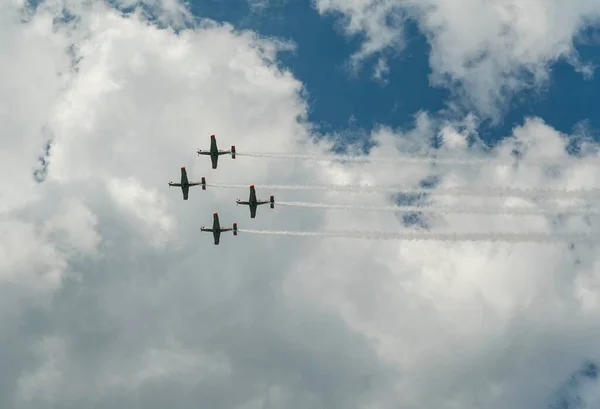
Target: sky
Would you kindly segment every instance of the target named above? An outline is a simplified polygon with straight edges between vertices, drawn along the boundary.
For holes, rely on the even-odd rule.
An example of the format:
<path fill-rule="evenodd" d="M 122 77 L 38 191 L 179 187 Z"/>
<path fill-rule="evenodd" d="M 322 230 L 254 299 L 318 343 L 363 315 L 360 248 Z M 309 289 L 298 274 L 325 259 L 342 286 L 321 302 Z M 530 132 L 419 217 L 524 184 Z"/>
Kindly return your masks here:
<path fill-rule="evenodd" d="M 417 408 L 580 409 L 600 406 L 598 319 L 600 311 L 600 259 L 597 252 L 599 174 L 596 64 L 600 1 L 588 0 L 565 2 L 502 0 L 317 0 L 312 3 L 288 0 L 110 1 L 51 0 L 34 2 L 0 0 L 0 204 L 0 408 L 74 408 L 359 409 Z M 216 134 L 220 150 L 236 145 L 237 157 L 222 155 L 217 170 L 195 150 L 208 148 L 210 134 Z M 259 206 L 255 220 L 235 199 L 247 200 L 249 184 L 256 184 L 259 200 L 275 195 L 275 207 Z M 223 226 L 239 225 L 239 235 L 223 232 L 219 247 L 199 227 L 209 226 L 216 211 Z M 194 181 L 206 177 L 207 190 L 191 186 L 188 200 L 167 182 L 179 180 L 182 165 Z"/>
<path fill-rule="evenodd" d="M 297 52 L 281 55 L 280 63 L 292 70 L 308 90 L 310 106 L 309 120 L 323 131 L 363 130 L 367 133 L 380 124 L 402 128 L 413 126 L 414 115 L 422 110 L 438 112 L 448 107 L 450 90 L 440 86 L 430 86 L 429 57 L 431 46 L 415 20 L 407 20 L 403 26 L 404 39 L 402 53 L 391 49 L 380 55 L 370 55 L 362 61 L 359 74 L 349 75 L 348 56 L 358 52 L 365 37 L 364 31 L 345 36 L 340 24 L 339 12 L 320 14 L 310 2 L 277 0 L 249 2 L 245 0 L 197 0 L 190 3 L 190 8 L 196 15 L 230 23 L 240 28 L 254 30 L 266 36 L 275 36 L 293 41 Z M 582 75 L 566 58 L 549 62 L 548 73 L 550 80 L 535 88 L 515 94 L 512 100 L 504 106 L 501 120 L 493 121 L 480 112 L 482 124 L 479 130 L 483 139 L 491 144 L 509 135 L 514 126 L 521 125 L 527 116 L 538 116 L 561 132 L 569 133 L 579 126 L 599 127 L 593 111 L 599 98 L 597 78 L 592 75 Z M 573 50 L 583 65 L 594 66 L 598 64 L 596 27 L 592 25 L 576 33 Z M 386 62 L 379 67 L 385 68 L 380 75 L 376 74 L 381 60 Z"/>

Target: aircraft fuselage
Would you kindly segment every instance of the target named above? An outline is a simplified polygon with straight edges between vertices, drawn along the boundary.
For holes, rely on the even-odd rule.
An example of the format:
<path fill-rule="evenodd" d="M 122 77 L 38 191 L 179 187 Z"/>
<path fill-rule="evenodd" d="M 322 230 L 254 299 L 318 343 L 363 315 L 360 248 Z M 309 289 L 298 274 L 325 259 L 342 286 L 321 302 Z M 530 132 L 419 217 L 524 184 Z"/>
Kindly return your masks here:
<path fill-rule="evenodd" d="M 272 209 L 274 206 L 274 196 L 270 197 L 269 201 L 261 200 L 259 201 L 256 196 L 255 186 L 251 184 L 250 189 L 249 201 L 242 201 L 238 199 L 235 203 L 243 205 L 248 205 L 250 210 L 250 217 L 255 218 L 256 216 L 257 206 L 270 203 Z"/>
<path fill-rule="evenodd" d="M 212 228 L 208 228 L 202 227 L 201 230 L 207 232 L 213 232 L 214 244 L 218 245 L 220 241 L 220 237 L 221 233 L 233 230 L 233 235 L 237 237 L 238 231 L 237 223 L 233 223 L 233 226 L 230 228 L 221 228 L 219 220 L 218 213 L 213 213 L 213 224 Z"/>
<path fill-rule="evenodd" d="M 185 168 L 183 165 L 181 168 L 181 172 L 180 183 L 169 182 L 169 186 L 180 187 L 182 191 L 183 199 L 184 200 L 188 200 L 189 189 L 191 185 L 192 186 L 198 185 L 200 183 L 195 182 L 194 180 L 192 184 L 188 179 L 187 173 Z"/>
<path fill-rule="evenodd" d="M 211 142 L 210 143 L 210 149 L 207 151 L 199 150 L 197 151 L 198 155 L 205 155 L 210 156 L 211 161 L 213 169 L 217 169 L 219 155 L 231 154 L 233 160 L 235 157 L 235 146 L 233 145 L 231 146 L 231 150 L 227 151 L 219 151 L 217 144 L 215 135 L 211 135 L 210 138 Z"/>

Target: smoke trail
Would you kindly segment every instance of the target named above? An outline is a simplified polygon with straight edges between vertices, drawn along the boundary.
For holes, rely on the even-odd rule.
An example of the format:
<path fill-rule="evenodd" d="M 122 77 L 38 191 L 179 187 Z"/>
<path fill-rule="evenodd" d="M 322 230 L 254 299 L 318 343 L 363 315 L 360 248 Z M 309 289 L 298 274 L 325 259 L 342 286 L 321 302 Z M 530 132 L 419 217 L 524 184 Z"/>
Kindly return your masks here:
<path fill-rule="evenodd" d="M 298 159 L 311 160 L 320 162 L 339 161 L 362 162 L 379 162 L 402 163 L 409 163 L 420 164 L 429 163 L 452 164 L 466 165 L 492 163 L 494 158 L 463 158 L 447 158 L 425 157 L 411 157 L 407 156 L 387 157 L 356 156 L 350 155 L 319 155 L 301 154 L 285 153 L 247 152 L 245 153 L 237 153 L 238 156 L 243 156 L 259 158 L 290 159 Z M 505 163 L 510 165 L 510 162 Z"/>
<path fill-rule="evenodd" d="M 382 192 L 412 194 L 426 194 L 458 196 L 492 196 L 499 197 L 506 196 L 528 198 L 548 197 L 565 198 L 582 197 L 600 198 L 600 188 L 574 189 L 546 188 L 514 188 L 504 187 L 434 188 L 409 188 L 398 186 L 389 186 L 377 185 L 371 186 L 349 185 L 323 185 L 319 186 L 301 185 L 283 185 L 255 184 L 256 188 L 279 190 L 308 190 L 315 191 L 365 193 Z M 248 184 L 207 184 L 207 186 L 221 188 L 248 188 Z"/>
<path fill-rule="evenodd" d="M 283 206 L 317 208 L 324 208 L 350 210 L 379 211 L 402 212 L 440 213 L 459 214 L 485 214 L 508 215 L 535 215 L 558 214 L 600 214 L 600 209 L 576 208 L 540 208 L 514 207 L 502 207 L 498 206 L 494 207 L 488 206 L 484 207 L 462 206 L 458 207 L 454 206 L 431 206 L 427 205 L 415 206 L 375 206 L 353 205 L 299 202 L 286 202 L 278 201 L 276 205 Z"/>
<path fill-rule="evenodd" d="M 329 237 L 380 240 L 425 241 L 452 241 L 456 242 L 463 241 L 504 242 L 518 243 L 522 242 L 545 243 L 568 242 L 598 242 L 600 236 L 583 233 L 563 234 L 531 233 L 446 233 L 424 232 L 399 233 L 370 231 L 330 231 L 326 232 L 294 231 L 257 230 L 253 229 L 239 229 L 238 231 L 243 233 L 269 235 L 298 236 Z"/>
<path fill-rule="evenodd" d="M 320 162 L 339 161 L 362 162 L 378 162 L 422 164 L 430 163 L 441 164 L 466 165 L 479 165 L 483 164 L 496 165 L 513 165 L 518 163 L 520 165 L 569 165 L 575 163 L 575 159 L 562 160 L 559 164 L 556 158 L 528 158 L 522 159 L 512 158 L 512 160 L 504 158 L 490 157 L 485 158 L 467 157 L 460 158 L 456 157 L 399 156 L 381 157 L 377 157 L 365 155 L 319 155 L 287 153 L 267 152 L 245 152 L 236 154 L 239 156 L 262 158 L 285 159 L 296 159 L 311 160 Z M 584 161 L 583 164 L 590 165 L 589 161 Z M 596 161 L 594 164 L 599 165 L 600 161 Z"/>

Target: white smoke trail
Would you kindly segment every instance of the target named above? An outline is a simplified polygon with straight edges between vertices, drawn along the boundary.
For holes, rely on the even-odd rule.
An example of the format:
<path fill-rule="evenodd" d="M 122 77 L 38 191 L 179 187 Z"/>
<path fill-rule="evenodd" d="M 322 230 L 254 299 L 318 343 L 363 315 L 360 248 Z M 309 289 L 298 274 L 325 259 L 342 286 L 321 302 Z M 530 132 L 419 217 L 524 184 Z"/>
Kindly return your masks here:
<path fill-rule="evenodd" d="M 467 165 L 479 165 L 483 164 L 494 165 L 505 165 L 505 166 L 517 164 L 522 165 L 557 165 L 566 166 L 575 163 L 576 159 L 564 160 L 557 164 L 557 158 L 528 158 L 522 159 L 512 158 L 512 160 L 503 158 L 491 157 L 484 158 L 468 157 L 459 158 L 455 157 L 398 156 L 380 157 L 365 155 L 319 155 L 287 153 L 267 152 L 245 152 L 236 154 L 239 156 L 262 158 L 285 159 L 299 159 L 316 161 L 320 162 L 339 161 L 362 162 L 383 162 L 413 164 L 433 163 L 438 164 Z M 580 163 L 587 165 L 600 165 L 600 161 L 595 159 L 593 163 L 590 163 L 590 157 Z"/>
<path fill-rule="evenodd" d="M 320 162 L 339 161 L 362 162 L 379 162 L 402 163 L 412 163 L 416 164 L 431 163 L 451 164 L 468 165 L 489 163 L 493 162 L 493 158 L 446 158 L 424 157 L 411 157 L 407 156 L 389 157 L 354 156 L 352 155 L 316 155 L 304 154 L 282 153 L 252 152 L 247 152 L 243 153 L 237 153 L 238 156 L 243 156 L 261 158 L 288 159 L 298 159 L 311 160 Z M 507 165 L 511 162 L 505 162 Z"/>
<path fill-rule="evenodd" d="M 459 214 L 485 214 L 508 215 L 536 215 L 559 214 L 600 214 L 600 209 L 582 208 L 577 207 L 573 208 L 552 208 L 502 207 L 498 206 L 494 207 L 489 206 L 483 207 L 463 206 L 459 207 L 453 206 L 431 206 L 427 205 L 413 206 L 373 206 L 318 203 L 277 201 L 276 204 L 282 206 L 316 208 L 324 208 L 350 210 L 379 211 L 400 212 L 440 213 Z"/>
<path fill-rule="evenodd" d="M 568 242 L 584 242 L 597 243 L 600 235 L 594 235 L 585 233 L 561 234 L 533 233 L 451 233 L 417 232 L 398 233 L 388 232 L 366 231 L 323 231 L 319 232 L 313 231 L 286 231 L 243 229 L 237 231 L 245 233 L 267 235 L 300 236 L 327 237 L 348 238 L 380 240 L 423 241 L 474 241 L 497 242 L 505 242 L 518 243 L 522 242 L 545 243 Z"/>
<path fill-rule="evenodd" d="M 504 187 L 434 188 L 409 188 L 397 186 L 387 186 L 379 185 L 371 186 L 349 185 L 329 185 L 325 186 L 295 185 L 283 185 L 255 184 L 255 188 L 278 190 L 308 190 L 315 191 L 365 193 L 374 192 L 382 192 L 412 194 L 424 194 L 464 196 L 492 196 L 499 197 L 506 196 L 528 198 L 548 197 L 563 198 L 583 197 L 592 198 L 600 198 L 600 188 L 574 189 L 548 188 L 514 188 Z M 248 184 L 207 184 L 207 186 L 221 188 L 248 188 Z"/>

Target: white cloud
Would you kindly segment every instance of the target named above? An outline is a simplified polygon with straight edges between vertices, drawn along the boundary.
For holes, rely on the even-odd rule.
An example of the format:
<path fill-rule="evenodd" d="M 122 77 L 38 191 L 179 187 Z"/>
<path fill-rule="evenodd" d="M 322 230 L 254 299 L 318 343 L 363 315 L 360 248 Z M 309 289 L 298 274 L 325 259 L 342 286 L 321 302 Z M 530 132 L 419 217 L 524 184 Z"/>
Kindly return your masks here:
<path fill-rule="evenodd" d="M 34 402 L 46 406 L 52 406 L 52 403 L 55 391 L 62 380 L 62 372 L 65 359 L 67 353 L 64 341 L 58 338 L 49 336 L 44 338 L 34 346 L 34 352 L 39 358 L 44 363 L 33 371 L 23 375 L 18 381 L 17 402 L 30 404 Z"/>
<path fill-rule="evenodd" d="M 11 284 L 16 287 L 25 286 L 32 289 L 39 290 L 54 289 L 59 287 L 66 261 L 64 257 L 52 243 L 47 241 L 47 237 L 40 233 L 33 224 L 15 220 L 4 220 L 0 223 L 0 227 L 2 231 L 2 263 L 0 267 L 0 281 L 6 284 Z"/>
<path fill-rule="evenodd" d="M 515 93 L 525 88 L 545 86 L 549 77 L 549 69 L 558 60 L 565 60 L 589 78 L 592 67 L 580 61 L 574 46 L 581 31 L 598 23 L 600 16 L 600 4 L 596 0 L 560 1 L 534 0 L 459 0 L 455 1 L 429 0 L 318 0 L 315 5 L 321 14 L 339 12 L 345 17 L 344 29 L 350 35 L 362 33 L 367 37 L 361 48 L 352 58 L 354 63 L 359 63 L 364 59 L 389 47 L 404 48 L 404 22 L 408 19 L 415 19 L 431 45 L 430 65 L 432 69 L 431 80 L 433 84 L 447 86 L 466 102 L 469 108 L 477 109 L 483 114 L 495 117 L 504 110 L 502 106 Z"/>
<path fill-rule="evenodd" d="M 124 218 L 129 220 L 131 224 L 137 224 L 136 221 L 140 223 L 139 227 L 146 238 L 150 239 L 156 246 L 160 246 L 173 237 L 176 226 L 176 222 L 173 217 L 169 214 L 164 200 L 160 197 L 156 189 L 149 191 L 142 186 L 135 179 L 131 178 L 126 180 L 112 180 L 108 182 L 108 189 L 112 199 L 124 212 Z"/>
<path fill-rule="evenodd" d="M 387 76 L 389 73 L 389 66 L 385 59 L 381 58 L 380 58 L 377 63 L 373 77 L 375 80 L 383 84 L 387 84 L 388 82 Z"/>
<path fill-rule="evenodd" d="M 593 247 L 564 245 L 460 243 L 410 243 L 224 235 L 218 248 L 199 229 L 217 210 L 224 225 L 238 220 L 241 228 L 398 230 L 407 229 L 395 214 L 259 208 L 257 219 L 250 220 L 247 209 L 234 206 L 235 197 L 246 197 L 248 191 L 190 188 L 190 200 L 183 202 L 180 190 L 166 186 L 185 164 L 191 179 L 205 176 L 209 182 L 297 184 L 371 183 L 415 185 L 437 175 L 441 186 L 486 187 L 497 185 L 537 188 L 600 187 L 596 167 L 567 159 L 564 149 L 569 139 L 535 118 L 528 121 L 490 155 L 468 141 L 478 136 L 472 116 L 459 123 L 444 123 L 421 112 L 413 129 L 403 133 L 386 127 L 374 132 L 373 157 L 396 153 L 433 154 L 430 142 L 439 132 L 444 143 L 439 152 L 468 158 L 473 156 L 509 158 L 515 148 L 523 152 L 526 162 L 539 155 L 565 165 L 561 173 L 526 164 L 470 167 L 391 163 L 322 164 L 223 156 L 213 171 L 207 158 L 196 158 L 195 149 L 208 147 L 210 133 L 216 133 L 221 149 L 235 144 L 238 151 L 323 153 L 327 144 L 312 145 L 300 81 L 274 64 L 282 44 L 211 22 L 176 34 L 149 24 L 140 14 L 126 17 L 102 3 L 71 5 L 77 24 L 51 26 L 52 11 L 41 7 L 28 23 L 18 21 L 19 9 L 8 3 L 3 6 L 1 30 L 25 47 L 13 48 L 3 41 L 0 57 L 8 74 L 1 77 L 3 127 L 2 198 L 10 201 L 0 216 L 0 340 L 0 406 L 14 409 L 47 407 L 78 408 L 92 403 L 97 407 L 192 408 L 200 404 L 213 408 L 336 408 L 449 407 L 535 408 L 586 359 L 600 362 L 596 320 L 600 287 L 597 253 Z M 437 231 L 595 231 L 599 222 L 593 218 L 438 215 L 425 221 Z M 380 205 L 392 202 L 385 194 L 357 195 L 297 191 L 271 192 L 262 189 L 259 196 L 274 194 L 281 200 L 340 201 Z M 32 182 L 36 161 L 48 134 L 52 136 L 47 179 L 40 185 Z M 431 201 L 459 206 L 490 203 L 514 205 L 517 199 L 432 197 Z M 68 75 L 70 43 L 79 62 Z M 532 207 L 545 206 L 533 200 L 518 199 Z"/>
<path fill-rule="evenodd" d="M 72 198 L 68 200 L 60 203 L 60 207 L 44 225 L 46 231 L 50 235 L 54 235 L 53 240 L 58 243 L 64 241 L 67 245 L 72 247 L 71 250 L 79 253 L 83 253 L 92 256 L 95 254 L 100 238 L 96 230 L 97 222 L 96 216 L 82 203 L 76 199 Z"/>

